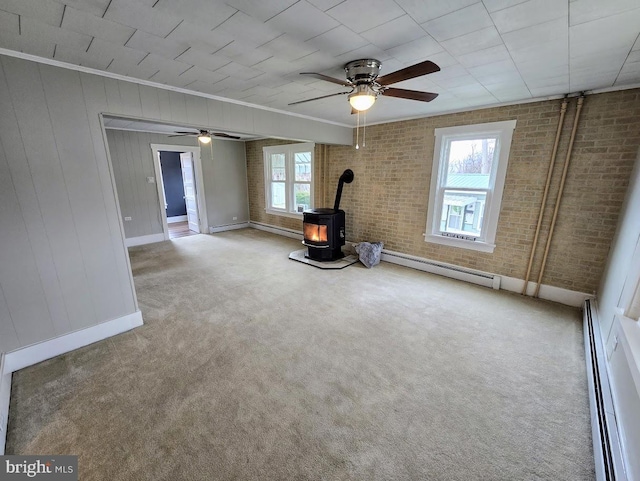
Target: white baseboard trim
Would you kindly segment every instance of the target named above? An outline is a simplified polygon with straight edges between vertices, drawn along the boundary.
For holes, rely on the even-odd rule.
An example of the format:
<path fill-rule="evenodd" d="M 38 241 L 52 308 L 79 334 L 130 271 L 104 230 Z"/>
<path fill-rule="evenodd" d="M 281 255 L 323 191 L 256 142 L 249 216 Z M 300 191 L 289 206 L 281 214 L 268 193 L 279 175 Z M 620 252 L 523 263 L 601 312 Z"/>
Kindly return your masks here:
<path fill-rule="evenodd" d="M 232 230 L 240 229 L 249 227 L 249 222 L 244 222 L 240 223 L 230 224 L 212 227 L 209 228 L 209 231 L 211 234 L 221 232 Z"/>
<path fill-rule="evenodd" d="M 291 238 L 302 240 L 303 239 L 303 235 L 302 231 L 298 231 L 277 226 L 250 221 L 249 226 L 253 228 L 284 236 Z"/>
<path fill-rule="evenodd" d="M 143 325 L 142 315 L 140 310 L 130 314 L 86 328 L 82 329 L 51 339 L 5 353 L 4 373 L 10 373 L 99 341 Z"/>
<path fill-rule="evenodd" d="M 451 264 L 411 255 L 383 249 L 381 260 L 427 272 L 481 285 L 495 289 L 501 289 L 521 293 L 524 285 L 524 280 L 492 273 L 471 269 Z M 539 296 L 542 299 L 560 303 L 574 307 L 582 307 L 586 299 L 594 299 L 594 295 L 543 284 L 540 289 Z M 296 239 L 303 239 L 303 232 L 250 221 L 249 226 L 253 228 Z M 536 284 L 530 281 L 527 291 L 527 295 L 534 295 Z M 348 240 L 346 244 L 352 244 Z"/>
<path fill-rule="evenodd" d="M 168 224 L 173 223 L 183 222 L 188 220 L 188 216 L 186 215 L 180 215 L 182 216 L 177 216 L 167 217 L 167 222 Z"/>
<path fill-rule="evenodd" d="M 126 247 L 131 247 L 148 244 L 160 242 L 167 240 L 162 232 L 158 234 L 154 234 L 136 237 L 130 238 L 125 238 L 125 243 Z"/>
<path fill-rule="evenodd" d="M 12 372 L 16 371 L 54 357 L 88 345 L 143 325 L 142 315 L 140 310 L 130 314 L 83 329 L 6 353 L 0 353 L 0 455 L 4 455 L 9 410 Z"/>
<path fill-rule="evenodd" d="M 3 352 L 0 356 L 0 455 L 4 455 L 5 451 L 6 434 L 8 423 L 8 416 L 10 401 L 11 386 L 12 372 L 5 372 L 4 368 L 5 360 L 5 355 Z"/>

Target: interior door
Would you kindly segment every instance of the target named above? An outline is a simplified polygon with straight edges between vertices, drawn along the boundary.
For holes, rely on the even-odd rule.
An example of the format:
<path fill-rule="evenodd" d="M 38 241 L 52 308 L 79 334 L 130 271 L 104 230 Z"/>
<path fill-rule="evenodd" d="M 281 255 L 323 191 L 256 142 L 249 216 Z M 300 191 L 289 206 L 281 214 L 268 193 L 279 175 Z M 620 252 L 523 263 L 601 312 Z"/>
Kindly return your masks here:
<path fill-rule="evenodd" d="M 181 167 L 184 187 L 188 224 L 190 230 L 200 233 L 198 206 L 196 196 L 196 189 L 194 165 L 192 154 L 191 152 L 180 153 Z"/>

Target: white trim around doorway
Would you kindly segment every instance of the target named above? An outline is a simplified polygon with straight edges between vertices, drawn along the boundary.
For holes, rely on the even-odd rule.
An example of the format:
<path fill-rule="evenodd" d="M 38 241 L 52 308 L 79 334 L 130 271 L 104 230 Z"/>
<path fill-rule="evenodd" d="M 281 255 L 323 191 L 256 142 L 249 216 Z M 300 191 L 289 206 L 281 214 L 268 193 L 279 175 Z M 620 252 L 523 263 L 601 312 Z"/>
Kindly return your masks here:
<path fill-rule="evenodd" d="M 193 153 L 193 158 L 196 177 L 196 196 L 198 208 L 200 233 L 208 233 L 208 219 L 206 210 L 206 206 L 200 147 L 185 146 L 168 144 L 150 144 L 156 178 L 156 184 L 158 192 L 158 199 L 163 225 L 163 234 L 164 240 L 169 240 L 168 224 L 165 207 L 163 201 L 163 181 L 159 153 L 161 151 L 179 152 L 177 153 L 189 152 Z"/>

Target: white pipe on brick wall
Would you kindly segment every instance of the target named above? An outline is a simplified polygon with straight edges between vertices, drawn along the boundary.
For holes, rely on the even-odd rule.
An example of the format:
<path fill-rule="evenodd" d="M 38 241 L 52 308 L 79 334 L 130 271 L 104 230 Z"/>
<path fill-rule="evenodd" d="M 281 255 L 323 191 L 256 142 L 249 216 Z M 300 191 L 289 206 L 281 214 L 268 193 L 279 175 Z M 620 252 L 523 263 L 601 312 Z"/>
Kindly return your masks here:
<path fill-rule="evenodd" d="M 552 239 L 558 212 L 562 197 L 572 153 L 574 141 L 585 96 L 582 92 L 578 99 L 575 117 L 563 170 L 556 202 L 551 223 L 540 270 L 535 291 L 532 297 L 538 297 L 541 283 L 545 268 L 549 250 Z"/>
<path fill-rule="evenodd" d="M 530 276 L 540 231 L 545 210 L 553 171 L 555 164 L 559 143 L 561 133 L 563 128 L 568 102 L 568 95 L 565 95 L 561 107 L 560 115 L 554 144 L 552 152 L 541 204 L 535 233 L 525 278 L 522 294 L 525 295 L 527 291 Z"/>

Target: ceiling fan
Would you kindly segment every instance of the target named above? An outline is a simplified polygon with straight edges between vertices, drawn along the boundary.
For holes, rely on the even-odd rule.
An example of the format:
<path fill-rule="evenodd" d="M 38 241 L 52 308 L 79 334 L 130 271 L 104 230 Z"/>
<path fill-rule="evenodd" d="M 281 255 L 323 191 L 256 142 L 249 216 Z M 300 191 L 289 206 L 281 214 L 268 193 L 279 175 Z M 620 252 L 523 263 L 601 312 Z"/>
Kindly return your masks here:
<path fill-rule="evenodd" d="M 211 142 L 211 138 L 212 136 L 224 138 L 235 139 L 241 139 L 241 137 L 232 135 L 222 132 L 212 132 L 208 130 L 203 130 L 201 129 L 197 132 L 176 132 L 176 135 L 172 135 L 168 137 L 190 136 L 197 137 L 199 141 L 205 144 Z"/>
<path fill-rule="evenodd" d="M 439 66 L 430 61 L 425 61 L 388 74 L 383 76 L 379 76 L 381 62 L 375 59 L 362 59 L 348 62 L 344 67 L 347 80 L 340 80 L 317 72 L 304 72 L 300 75 L 307 75 L 352 89 L 349 91 L 336 93 L 291 103 L 288 105 L 293 105 L 340 95 L 348 95 L 348 100 L 352 107 L 352 113 L 359 111 L 365 111 L 373 105 L 378 95 L 428 102 L 434 100 L 439 94 L 426 92 L 388 87 L 392 84 L 440 71 Z"/>

